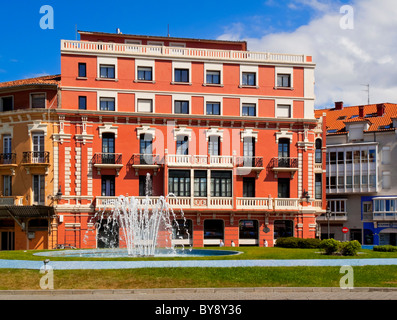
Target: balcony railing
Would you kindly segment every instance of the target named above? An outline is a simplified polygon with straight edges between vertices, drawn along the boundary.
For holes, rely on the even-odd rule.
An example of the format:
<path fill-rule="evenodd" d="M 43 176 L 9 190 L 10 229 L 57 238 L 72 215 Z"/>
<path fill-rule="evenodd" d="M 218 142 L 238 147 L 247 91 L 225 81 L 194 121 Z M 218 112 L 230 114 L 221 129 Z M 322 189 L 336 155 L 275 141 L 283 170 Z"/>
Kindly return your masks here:
<path fill-rule="evenodd" d="M 246 51 L 224 50 L 197 48 L 187 48 L 145 45 L 95 42 L 83 41 L 61 40 L 61 52 L 81 52 L 99 54 L 133 55 L 152 56 L 176 57 L 180 58 L 199 59 L 224 60 L 246 61 L 269 62 L 294 63 L 312 63 L 303 55 L 270 53 L 266 52 L 252 52 Z"/>
<path fill-rule="evenodd" d="M 108 153 L 96 153 L 93 158 L 93 159 L 92 163 L 95 165 L 122 165 L 122 154 Z"/>
<path fill-rule="evenodd" d="M 243 156 L 238 156 L 240 157 L 235 157 L 235 163 L 236 167 L 240 167 L 259 168 L 263 168 L 263 157 Z"/>
<path fill-rule="evenodd" d="M 5 197 L 0 197 L 0 206 L 15 205 L 22 206 L 23 204 L 23 196 L 3 196 Z"/>
<path fill-rule="evenodd" d="M 298 158 L 282 157 L 276 157 L 272 159 L 270 165 L 271 168 L 298 168 Z"/>
<path fill-rule="evenodd" d="M 166 157 L 168 166 L 194 166 L 198 167 L 202 166 L 221 167 L 233 167 L 233 156 L 228 156 L 196 155 L 167 155 Z"/>
<path fill-rule="evenodd" d="M 142 165 L 142 166 L 149 165 L 155 165 L 155 166 L 163 164 L 164 160 L 159 156 L 161 155 L 153 154 L 134 154 L 131 159 L 131 163 L 133 166 L 137 166 Z"/>
<path fill-rule="evenodd" d="M 22 164 L 49 164 L 50 162 L 50 153 L 46 151 L 31 151 L 27 152 L 23 152 L 23 155 Z"/>
<path fill-rule="evenodd" d="M 14 153 L 1 153 L 0 156 L 0 165 L 9 165 L 16 164 L 16 154 Z"/>

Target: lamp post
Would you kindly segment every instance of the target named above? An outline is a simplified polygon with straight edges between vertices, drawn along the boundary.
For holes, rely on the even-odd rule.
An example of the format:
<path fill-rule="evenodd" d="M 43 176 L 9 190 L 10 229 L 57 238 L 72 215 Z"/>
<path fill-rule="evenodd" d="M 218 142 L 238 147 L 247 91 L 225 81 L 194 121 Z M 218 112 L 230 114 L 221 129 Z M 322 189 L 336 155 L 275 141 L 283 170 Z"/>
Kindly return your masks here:
<path fill-rule="evenodd" d="M 330 222 L 331 210 L 329 205 L 328 203 L 326 211 L 327 223 L 327 237 L 329 240 L 330 236 Z"/>

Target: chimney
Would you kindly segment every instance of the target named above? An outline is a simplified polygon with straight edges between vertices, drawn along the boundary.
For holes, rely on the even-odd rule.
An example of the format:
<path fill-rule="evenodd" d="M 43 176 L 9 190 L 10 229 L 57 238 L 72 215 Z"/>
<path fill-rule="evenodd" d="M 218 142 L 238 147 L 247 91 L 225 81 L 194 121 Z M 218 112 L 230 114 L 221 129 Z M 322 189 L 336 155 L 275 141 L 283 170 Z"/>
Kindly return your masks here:
<path fill-rule="evenodd" d="M 335 102 L 335 110 L 342 110 L 343 108 L 343 101 L 339 101 L 341 102 Z"/>
<path fill-rule="evenodd" d="M 377 106 L 377 116 L 379 117 L 383 116 L 385 109 L 385 105 L 383 104 L 379 104 L 375 105 Z"/>
<path fill-rule="evenodd" d="M 359 117 L 362 118 L 364 117 L 364 106 L 362 105 L 360 106 L 359 107 Z"/>

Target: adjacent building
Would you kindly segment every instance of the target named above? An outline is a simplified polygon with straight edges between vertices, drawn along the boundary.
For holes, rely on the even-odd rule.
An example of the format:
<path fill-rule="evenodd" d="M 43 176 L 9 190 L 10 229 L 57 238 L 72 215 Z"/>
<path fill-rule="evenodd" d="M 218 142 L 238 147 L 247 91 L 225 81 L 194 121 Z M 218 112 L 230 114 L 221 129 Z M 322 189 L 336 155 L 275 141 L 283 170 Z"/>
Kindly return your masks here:
<path fill-rule="evenodd" d="M 47 246 L 65 245 L 82 248 L 106 247 L 108 243 L 103 237 L 100 219 L 96 219 L 98 213 L 110 213 L 119 195 L 134 196 L 140 201 L 147 197 L 155 204 L 160 196 L 172 194 L 168 199 L 170 205 L 176 212 L 182 210 L 187 220 L 180 223 L 182 236 L 175 237 L 175 243 L 198 247 L 216 245 L 222 240 L 229 247 L 232 241 L 237 245 L 273 246 L 279 236 L 314 238 L 318 232 L 316 218 L 325 211 L 325 114 L 316 119 L 314 112 L 314 64 L 310 56 L 247 51 L 247 42 L 130 35 L 80 31 L 80 40 L 61 40 L 61 75 L 54 77 L 50 93 L 38 86 L 38 92 L 45 92 L 45 104 L 36 109 L 32 103 L 36 96 L 25 87 L 23 91 L 30 99 L 15 103 L 1 114 L 0 131 L 5 142 L 6 129 L 20 124 L 24 126 L 17 133 L 23 135 L 35 157 L 35 132 L 43 131 L 44 151 L 49 152 L 49 165 L 42 168 L 44 200 L 41 204 L 51 209 L 49 230 L 56 241 L 48 241 Z M 34 178 L 37 165 L 28 167 L 19 161 L 17 146 L 12 144 L 9 153 L 17 153 L 14 186 L 11 195 L 25 197 L 30 187 L 16 181 L 29 173 Z M 9 106 L 8 96 L 15 101 L 20 94 L 4 84 L 5 105 Z M 123 247 L 123 239 L 113 239 Z M 31 180 L 33 191 L 38 182 Z M 34 202 L 17 203 L 24 206 Z"/>
<path fill-rule="evenodd" d="M 328 206 L 328 214 L 322 214 L 317 220 L 321 227 L 321 238 L 331 237 L 340 240 L 345 240 L 341 228 L 348 227 L 347 239 L 359 240 L 363 245 L 380 245 L 387 244 L 396 245 L 397 223 L 397 173 L 394 162 L 397 157 L 397 105 L 388 103 L 345 107 L 342 102 L 337 102 L 333 109 L 316 110 L 317 117 L 326 115 L 327 121 L 326 189 Z"/>

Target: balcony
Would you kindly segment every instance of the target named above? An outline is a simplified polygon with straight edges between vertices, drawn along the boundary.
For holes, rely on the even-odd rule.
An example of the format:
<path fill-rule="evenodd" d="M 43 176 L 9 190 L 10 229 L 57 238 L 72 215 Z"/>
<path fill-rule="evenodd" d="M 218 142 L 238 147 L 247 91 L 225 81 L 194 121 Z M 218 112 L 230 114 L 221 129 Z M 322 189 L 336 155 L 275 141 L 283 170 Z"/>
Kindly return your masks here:
<path fill-rule="evenodd" d="M 10 206 L 15 205 L 22 206 L 23 204 L 23 196 L 3 196 L 5 197 L 0 197 L 0 206 Z"/>
<path fill-rule="evenodd" d="M 167 163 L 169 167 L 208 167 L 214 168 L 212 167 L 223 168 L 233 168 L 233 156 L 223 156 L 201 155 L 166 155 Z"/>
<path fill-rule="evenodd" d="M 345 222 L 348 220 L 348 216 L 347 212 L 331 212 L 329 217 L 329 221 L 332 222 Z M 328 218 L 326 214 L 327 213 L 324 213 L 317 217 L 317 221 L 322 222 L 328 222 Z"/>
<path fill-rule="evenodd" d="M 237 173 L 240 175 L 247 175 L 251 173 L 251 172 L 255 172 L 258 176 L 260 172 L 264 169 L 263 162 L 263 157 L 245 156 L 238 156 L 240 157 L 235 157 L 235 165 L 237 168 Z"/>
<path fill-rule="evenodd" d="M 46 151 L 30 151 L 28 152 L 23 152 L 22 164 L 25 168 L 28 175 L 29 174 L 33 171 L 40 174 L 44 170 L 46 175 L 48 172 L 50 165 L 50 153 Z"/>
<path fill-rule="evenodd" d="M 168 197 L 167 200 L 171 208 L 176 210 L 181 209 L 207 209 L 233 209 L 233 198 L 213 197 Z M 116 203 L 117 197 L 106 197 L 102 196 L 100 197 L 96 197 L 96 208 L 99 210 L 113 209 Z M 155 206 L 159 200 L 160 197 L 135 197 L 139 206 L 144 206 L 147 204 L 150 206 Z M 145 202 L 147 198 L 150 202 Z"/>
<path fill-rule="evenodd" d="M 9 170 L 11 171 L 11 175 L 15 175 L 15 168 L 18 166 L 16 162 L 16 154 L 14 153 L 1 153 L 0 156 L 0 170 Z"/>
<path fill-rule="evenodd" d="M 266 63 L 270 62 L 277 63 L 285 63 L 312 64 L 311 59 L 304 55 L 271 53 L 267 52 L 258 52 L 212 49 L 171 47 L 115 43 L 91 42 L 85 41 L 61 40 L 61 53 L 87 53 L 104 55 L 111 54 L 119 56 L 134 56 L 163 57 L 167 59 L 178 58 L 186 58 L 190 60 L 195 59 L 200 60 L 225 61 Z"/>
<path fill-rule="evenodd" d="M 96 153 L 93 158 L 92 162 L 94 167 L 97 168 L 97 172 L 100 176 L 102 168 L 103 169 L 112 169 L 116 170 L 116 174 L 118 177 L 120 171 L 123 166 L 122 161 L 122 154 L 108 153 Z"/>
<path fill-rule="evenodd" d="M 164 164 L 164 158 L 161 158 L 160 155 L 152 154 L 134 154 L 130 160 L 129 164 L 130 162 L 131 167 L 135 169 L 136 175 L 139 175 L 139 170 L 152 170 L 154 171 L 154 175 L 156 175 L 161 166 Z"/>
<path fill-rule="evenodd" d="M 270 163 L 270 167 L 274 173 L 274 176 L 277 180 L 278 176 L 278 172 L 288 172 L 291 174 L 291 178 L 293 178 L 295 173 L 298 171 L 298 158 L 294 158 L 284 157 L 280 158 L 276 157 L 272 159 Z"/>

